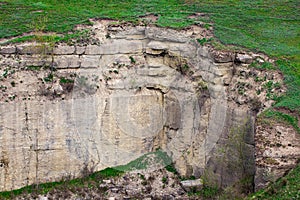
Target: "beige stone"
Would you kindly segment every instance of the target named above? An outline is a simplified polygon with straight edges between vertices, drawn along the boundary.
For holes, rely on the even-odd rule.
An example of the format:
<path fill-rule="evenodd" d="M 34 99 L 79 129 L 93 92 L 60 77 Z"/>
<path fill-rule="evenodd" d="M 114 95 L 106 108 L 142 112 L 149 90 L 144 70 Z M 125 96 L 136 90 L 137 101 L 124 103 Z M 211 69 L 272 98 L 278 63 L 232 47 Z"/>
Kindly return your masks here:
<path fill-rule="evenodd" d="M 107 23 L 96 22 L 94 42 L 76 46 L 58 45 L 53 52 L 58 55 L 44 54 L 31 47 L 38 44 L 25 43 L 17 46 L 19 55 L 5 55 L 14 52 L 10 46 L 1 47 L 0 74 L 7 73 L 9 79 L 1 79 L 0 84 L 8 88 L 0 94 L 0 191 L 16 189 L 30 184 L 60 180 L 64 177 L 78 177 L 83 173 L 83 169 L 99 170 L 109 167 L 125 164 L 145 154 L 159 148 L 168 153 L 180 174 L 184 176 L 200 176 L 208 165 L 218 168 L 219 164 L 215 159 L 215 150 L 222 147 L 231 128 L 244 123 L 241 119 L 249 118 L 251 106 L 245 101 L 242 106 L 234 102 L 228 102 L 228 96 L 239 98 L 235 85 L 245 78 L 233 73 L 234 66 L 232 53 L 216 52 L 205 46 L 200 46 L 191 35 L 180 31 L 154 27 L 108 27 Z M 39 66 L 47 63 L 58 70 L 23 70 L 30 65 Z M 247 94 L 252 94 L 256 92 L 254 88 L 248 88 Z M 253 144 L 247 143 L 251 156 Z M 262 103 L 265 96 L 264 93 L 259 98 Z M 223 175 L 218 170 L 215 176 Z M 14 88 L 11 84 L 12 80 L 16 82 Z M 253 130 L 249 128 L 249 135 L 253 134 Z M 229 184 L 231 179 L 223 179 Z M 104 36 L 110 33 L 110 39 Z M 73 77 L 75 82 L 68 80 Z M 254 84 L 253 77 L 250 83 Z M 280 75 L 274 75 L 279 79 Z"/>

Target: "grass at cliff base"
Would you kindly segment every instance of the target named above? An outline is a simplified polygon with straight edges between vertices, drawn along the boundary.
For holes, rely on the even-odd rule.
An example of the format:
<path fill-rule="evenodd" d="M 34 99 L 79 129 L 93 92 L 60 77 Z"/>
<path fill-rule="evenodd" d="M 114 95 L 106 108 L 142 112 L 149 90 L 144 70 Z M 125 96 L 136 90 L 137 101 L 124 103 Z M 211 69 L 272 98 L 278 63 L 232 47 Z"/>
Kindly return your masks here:
<path fill-rule="evenodd" d="M 33 194 L 32 196 L 46 195 L 47 193 L 59 191 L 64 192 L 73 191 L 76 195 L 76 191 L 78 192 L 79 188 L 97 188 L 104 197 L 108 188 L 99 188 L 101 183 L 106 179 L 110 179 L 121 176 L 125 173 L 135 171 L 139 171 L 142 173 L 143 169 L 147 171 L 158 170 L 164 168 L 172 173 L 177 174 L 175 168 L 173 167 L 171 158 L 164 151 L 158 150 L 153 152 L 147 153 L 132 161 L 124 165 L 122 165 L 111 168 L 110 167 L 97 172 L 93 172 L 87 167 L 82 169 L 82 178 L 67 177 L 63 177 L 61 181 L 29 185 L 19 189 L 8 191 L 0 192 L 0 200 L 5 199 L 12 199 L 19 198 L 23 195 L 29 194 Z"/>

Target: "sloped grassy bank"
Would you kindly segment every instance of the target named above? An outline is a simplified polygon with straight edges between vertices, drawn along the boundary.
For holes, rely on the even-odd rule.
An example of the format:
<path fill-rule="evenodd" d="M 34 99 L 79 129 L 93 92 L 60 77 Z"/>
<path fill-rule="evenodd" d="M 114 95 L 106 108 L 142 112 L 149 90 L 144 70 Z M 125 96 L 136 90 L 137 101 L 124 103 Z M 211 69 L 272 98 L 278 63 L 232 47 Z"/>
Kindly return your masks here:
<path fill-rule="evenodd" d="M 160 150 L 156 150 L 158 151 L 148 153 L 132 161 L 125 165 L 118 166 L 113 168 L 107 168 L 98 172 L 93 172 L 93 169 L 83 168 L 81 173 L 83 178 L 77 178 L 73 180 L 71 176 L 62 178 L 62 180 L 58 182 L 43 183 L 36 185 L 30 185 L 16 190 L 4 192 L 0 192 L 0 199 L 2 199 L 37 198 L 42 195 L 47 195 L 51 198 L 55 198 L 72 199 L 72 196 L 77 196 L 83 198 L 87 193 L 96 192 L 102 198 L 107 197 L 108 189 L 106 186 L 101 186 L 101 184 L 111 179 L 119 177 L 123 175 L 128 172 L 137 171 L 141 171 L 137 174 L 144 180 L 143 170 L 149 171 L 149 167 L 152 168 L 150 171 L 165 169 L 170 172 L 176 175 L 177 173 L 171 162 L 171 158 L 164 152 Z M 152 177 L 153 180 L 157 177 Z"/>
<path fill-rule="evenodd" d="M 280 200 L 287 199 L 299 199 L 300 197 L 300 165 L 298 165 L 298 166 L 289 172 L 286 176 L 281 178 L 263 190 L 261 190 L 249 196 L 247 199 L 282 199 Z"/>

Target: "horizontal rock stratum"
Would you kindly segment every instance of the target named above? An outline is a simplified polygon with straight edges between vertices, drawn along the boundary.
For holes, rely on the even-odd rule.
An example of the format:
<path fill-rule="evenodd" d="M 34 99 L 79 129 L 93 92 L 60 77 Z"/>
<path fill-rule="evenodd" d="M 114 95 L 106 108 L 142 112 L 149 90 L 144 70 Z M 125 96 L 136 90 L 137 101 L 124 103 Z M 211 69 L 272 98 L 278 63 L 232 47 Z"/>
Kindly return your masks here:
<path fill-rule="evenodd" d="M 89 36 L 96 42 L 77 43 L 70 45 L 63 43 L 52 46 L 46 43 L 29 43 L 1 46 L 0 53 L 1 78 L 0 83 L 2 92 L 0 96 L 0 191 L 16 189 L 30 184 L 60 180 L 64 177 L 79 177 L 85 168 L 94 171 L 127 163 L 146 153 L 160 149 L 166 152 L 172 159 L 176 168 L 181 175 L 199 177 L 207 173 L 222 186 L 229 186 L 245 176 L 254 176 L 255 171 L 254 150 L 254 121 L 256 113 L 271 105 L 272 100 L 266 98 L 267 92 L 262 89 L 258 94 L 257 89 L 264 83 L 272 80 L 281 82 L 281 76 L 278 72 L 269 73 L 248 68 L 249 62 L 268 59 L 263 55 L 215 51 L 210 45 L 202 46 L 196 40 L 202 38 L 206 30 L 195 26 L 180 31 L 150 26 L 112 25 L 107 21 L 98 21 L 93 28 L 94 35 Z M 285 91 L 281 88 L 276 88 L 271 92 L 275 94 Z M 261 78 L 260 82 L 254 80 Z"/>

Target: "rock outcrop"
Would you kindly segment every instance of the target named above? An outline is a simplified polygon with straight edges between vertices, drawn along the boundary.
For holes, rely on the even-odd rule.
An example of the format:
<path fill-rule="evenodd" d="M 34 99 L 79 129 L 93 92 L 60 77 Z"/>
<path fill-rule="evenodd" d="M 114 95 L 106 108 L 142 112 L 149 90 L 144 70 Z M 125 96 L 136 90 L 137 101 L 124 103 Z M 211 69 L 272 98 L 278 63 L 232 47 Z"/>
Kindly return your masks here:
<path fill-rule="evenodd" d="M 267 94 L 276 94 L 282 92 L 280 86 L 269 91 L 262 88 L 258 93 L 256 89 L 269 81 L 281 81 L 279 73 L 274 72 L 268 76 L 266 72 L 248 68 L 249 64 L 257 59 L 268 59 L 262 55 L 237 54 L 215 51 L 209 46 L 202 46 L 195 40 L 202 37 L 202 29 L 195 26 L 179 31 L 149 26 L 115 26 L 106 21 L 95 22 L 93 30 L 94 34 L 92 42 L 71 45 L 59 44 L 53 48 L 49 44 L 29 43 L 1 46 L 0 51 L 1 80 L 0 85 L 2 92 L 0 96 L 0 191 L 15 189 L 31 184 L 58 180 L 66 176 L 79 177 L 83 169 L 96 170 L 124 164 L 139 157 L 145 153 L 160 149 L 168 153 L 181 175 L 199 177 L 206 173 L 211 173 L 211 178 L 216 180 L 222 186 L 231 185 L 242 178 L 254 176 L 254 122 L 256 113 L 271 105 L 272 100 L 267 98 Z M 241 146 L 243 150 L 231 152 Z"/>

